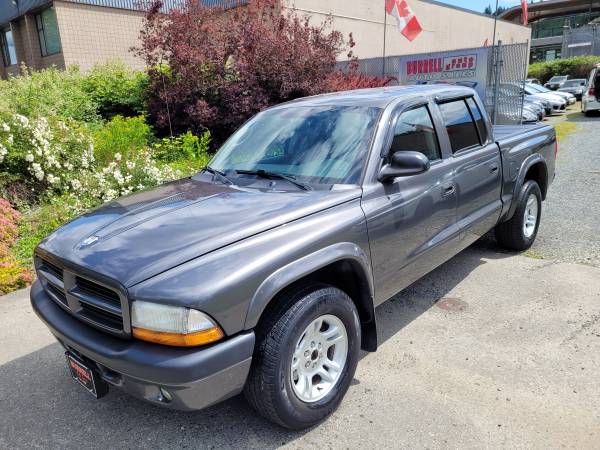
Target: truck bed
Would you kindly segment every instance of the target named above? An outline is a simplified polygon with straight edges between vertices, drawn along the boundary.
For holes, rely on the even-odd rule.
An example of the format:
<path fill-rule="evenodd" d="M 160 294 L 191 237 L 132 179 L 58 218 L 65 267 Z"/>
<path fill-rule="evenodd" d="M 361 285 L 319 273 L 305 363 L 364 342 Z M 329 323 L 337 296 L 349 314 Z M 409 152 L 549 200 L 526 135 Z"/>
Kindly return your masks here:
<path fill-rule="evenodd" d="M 493 125 L 493 131 L 495 139 L 498 143 L 509 141 L 518 136 L 521 136 L 527 133 L 528 134 L 546 128 L 550 130 L 551 126 L 543 124 L 526 124 L 522 125 Z"/>

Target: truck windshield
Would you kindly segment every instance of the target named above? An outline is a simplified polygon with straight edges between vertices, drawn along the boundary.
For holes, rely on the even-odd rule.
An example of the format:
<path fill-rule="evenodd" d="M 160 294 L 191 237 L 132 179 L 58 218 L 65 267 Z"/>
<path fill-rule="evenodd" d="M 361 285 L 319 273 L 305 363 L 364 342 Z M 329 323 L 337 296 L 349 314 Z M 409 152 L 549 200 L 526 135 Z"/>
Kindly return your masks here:
<path fill-rule="evenodd" d="M 230 137 L 210 162 L 210 167 L 228 176 L 235 176 L 237 171 L 261 171 L 291 176 L 306 183 L 325 184 L 358 184 L 368 150 L 381 110 L 374 107 L 340 106 L 291 106 L 267 111 L 258 114 Z"/>

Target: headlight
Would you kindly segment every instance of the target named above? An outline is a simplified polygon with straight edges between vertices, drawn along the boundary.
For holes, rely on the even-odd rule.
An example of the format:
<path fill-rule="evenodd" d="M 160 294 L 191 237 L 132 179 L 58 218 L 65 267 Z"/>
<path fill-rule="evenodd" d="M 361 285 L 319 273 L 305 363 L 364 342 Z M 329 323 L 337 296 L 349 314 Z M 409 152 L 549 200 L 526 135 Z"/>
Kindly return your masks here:
<path fill-rule="evenodd" d="M 134 301 L 131 308 L 132 326 L 132 335 L 141 340 L 174 346 L 196 346 L 211 343 L 219 340 L 225 335 L 220 327 L 208 316 L 200 311 L 184 307 L 164 305 L 155 303 L 140 301 Z"/>

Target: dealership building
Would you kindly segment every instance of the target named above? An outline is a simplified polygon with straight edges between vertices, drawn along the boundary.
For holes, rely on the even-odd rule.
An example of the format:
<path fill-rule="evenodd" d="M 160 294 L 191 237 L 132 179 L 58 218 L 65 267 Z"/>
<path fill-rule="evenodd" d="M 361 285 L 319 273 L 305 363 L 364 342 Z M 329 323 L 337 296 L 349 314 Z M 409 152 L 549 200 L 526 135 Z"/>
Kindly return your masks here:
<path fill-rule="evenodd" d="M 139 0 L 0 0 L 0 51 L 2 58 L 0 78 L 18 74 L 21 62 L 34 70 L 52 66 L 63 68 L 76 64 L 85 71 L 98 62 L 120 59 L 135 68 L 142 68 L 144 63 L 129 50 L 137 45 L 144 14 L 139 8 Z M 284 10 L 293 9 L 297 14 L 310 16 L 315 24 L 331 16 L 334 28 L 346 35 L 352 33 L 355 41 L 354 54 L 360 58 L 377 58 L 383 55 L 385 43 L 385 55 L 401 55 L 477 47 L 492 44 L 494 21 L 491 17 L 468 10 L 429 0 L 408 0 L 422 27 L 422 31 L 411 43 L 400 34 L 394 18 L 385 13 L 385 0 L 283 0 Z M 508 19 L 497 22 L 496 37 L 507 44 L 529 42 L 532 30 Z M 164 0 L 165 8 L 176 7 L 183 0 Z M 226 0 L 204 0 L 211 5 L 230 3 Z"/>
<path fill-rule="evenodd" d="M 594 54 L 600 56 L 600 0 L 546 0 L 528 4 L 529 22 L 532 32 L 530 58 L 531 62 L 537 62 L 548 61 L 563 57 Z M 522 14 L 521 7 L 519 6 L 507 10 L 500 15 L 501 19 L 518 23 L 522 22 Z"/>

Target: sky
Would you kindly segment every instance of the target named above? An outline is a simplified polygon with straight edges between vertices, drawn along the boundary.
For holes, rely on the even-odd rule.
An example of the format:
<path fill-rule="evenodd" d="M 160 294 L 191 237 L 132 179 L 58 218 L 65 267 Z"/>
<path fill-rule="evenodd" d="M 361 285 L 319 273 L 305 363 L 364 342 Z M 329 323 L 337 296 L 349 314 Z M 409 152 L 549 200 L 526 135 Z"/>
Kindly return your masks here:
<path fill-rule="evenodd" d="M 474 10 L 478 12 L 483 12 L 486 6 L 491 5 L 493 10 L 495 7 L 495 0 L 437 0 L 443 3 L 445 3 L 465 8 Z M 515 6 L 520 4 L 520 0 L 499 0 L 498 5 L 505 7 L 510 7 Z"/>

